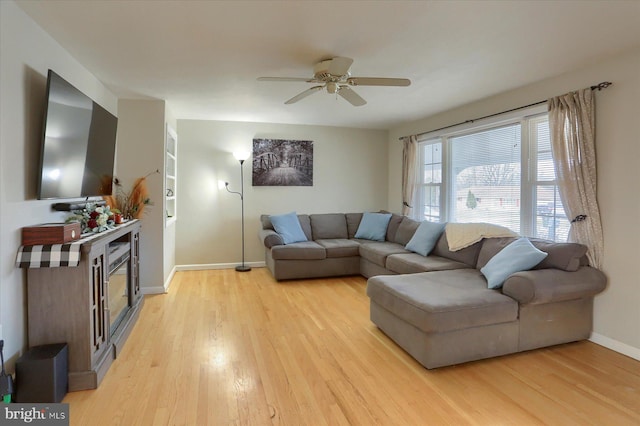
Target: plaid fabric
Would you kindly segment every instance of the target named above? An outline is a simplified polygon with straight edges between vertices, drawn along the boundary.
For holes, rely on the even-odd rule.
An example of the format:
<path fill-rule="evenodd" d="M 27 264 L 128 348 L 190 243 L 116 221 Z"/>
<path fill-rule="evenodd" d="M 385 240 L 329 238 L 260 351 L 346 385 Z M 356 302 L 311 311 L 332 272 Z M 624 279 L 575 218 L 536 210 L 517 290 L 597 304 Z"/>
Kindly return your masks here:
<path fill-rule="evenodd" d="M 81 242 L 73 242 L 75 243 L 63 244 L 37 245 L 27 246 L 20 246 L 16 261 L 16 266 L 22 268 L 59 267 L 74 267 L 78 266 L 80 259 L 80 254 Z"/>
<path fill-rule="evenodd" d="M 82 234 L 81 239 L 75 241 L 71 243 L 61 244 L 21 246 L 18 251 L 16 262 L 16 266 L 22 268 L 66 267 L 77 267 L 80 261 L 82 244 L 106 234 L 114 230 L 109 230 L 99 233 L 92 233 Z M 137 221 L 137 219 L 128 221 L 129 224 Z"/>

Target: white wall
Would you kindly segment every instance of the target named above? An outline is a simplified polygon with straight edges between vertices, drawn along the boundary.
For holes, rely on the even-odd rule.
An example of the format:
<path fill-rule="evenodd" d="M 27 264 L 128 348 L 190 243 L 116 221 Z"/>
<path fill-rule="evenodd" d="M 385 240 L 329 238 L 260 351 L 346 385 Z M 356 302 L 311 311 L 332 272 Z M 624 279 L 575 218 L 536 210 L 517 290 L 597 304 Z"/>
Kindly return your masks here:
<path fill-rule="evenodd" d="M 38 26 L 11 1 L 0 1 L 0 208 L 0 323 L 5 344 L 4 353 L 10 370 L 14 361 L 27 346 L 26 323 L 26 271 L 14 267 L 17 250 L 21 243 L 21 227 L 47 222 L 62 222 L 67 214 L 51 211 L 52 201 L 36 201 L 36 193 L 40 143 L 45 95 L 47 70 L 51 68 L 111 112 L 117 115 L 117 99 L 91 74 L 54 40 Z"/>
<path fill-rule="evenodd" d="M 640 359 L 640 252 L 637 247 L 640 240 L 640 198 L 637 193 L 640 182 L 640 135 L 638 122 L 640 91 L 640 49 L 636 49 L 590 67 L 553 78 L 392 129 L 389 135 L 389 209 L 397 208 L 401 203 L 400 195 L 402 147 L 398 137 L 414 134 L 528 104 L 605 81 L 612 81 L 614 85 L 596 95 L 596 139 L 598 178 L 598 199 L 603 225 L 605 249 L 603 269 L 609 280 L 607 289 L 595 299 L 594 335 L 591 340 Z"/>
<path fill-rule="evenodd" d="M 251 151 L 253 138 L 268 138 L 310 140 L 314 141 L 314 183 L 312 187 L 251 187 L 251 158 L 244 165 L 246 262 L 264 262 L 263 248 L 257 237 L 260 227 L 259 214 L 274 214 L 294 211 L 302 213 L 349 212 L 381 209 L 387 206 L 387 159 L 386 155 L 387 131 L 296 125 L 184 120 L 178 120 L 178 212 L 176 246 L 176 264 L 181 265 L 235 265 L 241 261 L 240 217 L 241 207 L 239 196 L 218 189 L 218 180 L 228 181 L 232 190 L 240 190 L 240 166 L 231 153 L 239 149 Z"/>
<path fill-rule="evenodd" d="M 160 171 L 149 176 L 146 180 L 148 191 L 153 205 L 146 207 L 141 219 L 142 223 L 140 255 L 140 285 L 143 293 L 162 292 L 164 287 L 164 256 L 163 252 L 164 234 L 163 184 L 164 174 L 165 100 L 137 100 L 121 99 L 118 104 L 119 115 L 116 175 L 123 183 L 124 188 L 129 192 L 135 179 L 158 170 Z"/>

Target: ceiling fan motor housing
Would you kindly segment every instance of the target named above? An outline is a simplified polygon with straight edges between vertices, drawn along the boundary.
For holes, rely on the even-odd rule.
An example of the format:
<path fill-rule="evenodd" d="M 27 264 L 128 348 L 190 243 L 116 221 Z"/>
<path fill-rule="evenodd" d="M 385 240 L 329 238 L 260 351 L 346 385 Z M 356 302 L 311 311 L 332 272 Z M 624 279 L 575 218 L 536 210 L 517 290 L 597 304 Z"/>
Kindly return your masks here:
<path fill-rule="evenodd" d="M 317 63 L 314 67 L 314 77 L 316 80 L 325 81 L 327 82 L 332 81 L 336 82 L 344 80 L 350 76 L 350 73 L 348 72 L 344 75 L 332 75 L 329 71 L 333 59 L 329 59 Z M 334 93 L 333 91 L 329 93 Z"/>

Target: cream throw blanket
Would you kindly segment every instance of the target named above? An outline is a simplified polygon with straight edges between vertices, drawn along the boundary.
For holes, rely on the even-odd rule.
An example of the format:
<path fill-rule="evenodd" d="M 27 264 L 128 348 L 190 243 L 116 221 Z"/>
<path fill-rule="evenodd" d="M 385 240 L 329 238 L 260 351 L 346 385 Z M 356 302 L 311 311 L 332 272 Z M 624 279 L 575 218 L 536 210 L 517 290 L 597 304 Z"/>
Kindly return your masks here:
<path fill-rule="evenodd" d="M 487 223 L 447 223 L 446 228 L 446 235 L 450 251 L 457 251 L 473 244 L 484 238 L 511 237 L 517 237 L 518 234 L 505 227 Z"/>

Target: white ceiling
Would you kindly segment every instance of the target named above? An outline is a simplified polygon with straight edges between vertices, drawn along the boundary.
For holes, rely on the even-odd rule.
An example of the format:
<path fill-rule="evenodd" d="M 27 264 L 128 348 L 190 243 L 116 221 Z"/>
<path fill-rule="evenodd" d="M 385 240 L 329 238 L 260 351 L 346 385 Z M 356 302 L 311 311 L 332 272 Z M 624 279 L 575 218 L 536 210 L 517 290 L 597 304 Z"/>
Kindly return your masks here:
<path fill-rule="evenodd" d="M 592 64 L 614 54 L 640 45 L 640 1 L 198 1 L 18 0 L 17 4 L 81 63 L 119 97 L 165 99 L 177 118 L 327 125 L 384 129 Z M 307 83 L 257 82 L 259 76 L 311 77 L 314 63 L 335 56 L 353 57 L 352 76 L 411 78 L 411 87 L 356 87 L 356 91 L 369 102 L 363 107 L 355 107 L 323 91 L 290 106 L 283 102 L 311 86 Z"/>

